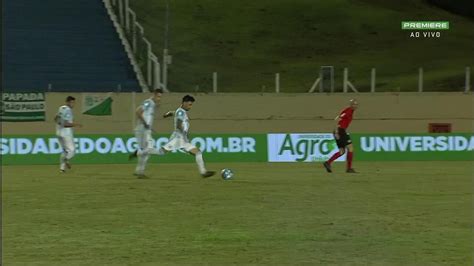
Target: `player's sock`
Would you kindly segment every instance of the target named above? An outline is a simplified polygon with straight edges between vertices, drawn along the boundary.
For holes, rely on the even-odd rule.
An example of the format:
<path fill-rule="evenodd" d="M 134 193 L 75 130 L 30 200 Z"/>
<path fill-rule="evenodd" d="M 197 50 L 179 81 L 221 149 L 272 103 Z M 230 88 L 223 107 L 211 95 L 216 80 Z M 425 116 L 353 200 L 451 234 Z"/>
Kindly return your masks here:
<path fill-rule="evenodd" d="M 203 157 L 201 152 L 199 152 L 195 155 L 196 163 L 197 163 L 200 174 L 205 174 L 207 171 L 205 167 Z"/>
<path fill-rule="evenodd" d="M 339 152 L 336 153 L 332 155 L 332 156 L 327 162 L 330 164 L 338 158 L 342 156 L 343 155 Z"/>
<path fill-rule="evenodd" d="M 347 157 L 347 169 L 351 169 L 352 167 L 353 152 L 348 152 Z"/>
<path fill-rule="evenodd" d="M 146 171 L 145 170 L 145 168 L 150 156 L 148 155 L 144 155 L 143 157 L 142 168 L 142 172 Z"/>
<path fill-rule="evenodd" d="M 146 164 L 149 158 L 149 155 L 141 155 L 143 156 L 139 156 L 138 159 L 137 166 L 135 172 L 137 174 L 142 174 L 144 173 Z"/>
<path fill-rule="evenodd" d="M 66 159 L 65 152 L 63 152 L 60 156 L 60 170 L 64 171 L 66 167 Z"/>
<path fill-rule="evenodd" d="M 143 170 L 141 169 L 143 158 L 142 156 L 138 156 L 137 165 L 136 164 L 135 174 L 141 174 Z"/>

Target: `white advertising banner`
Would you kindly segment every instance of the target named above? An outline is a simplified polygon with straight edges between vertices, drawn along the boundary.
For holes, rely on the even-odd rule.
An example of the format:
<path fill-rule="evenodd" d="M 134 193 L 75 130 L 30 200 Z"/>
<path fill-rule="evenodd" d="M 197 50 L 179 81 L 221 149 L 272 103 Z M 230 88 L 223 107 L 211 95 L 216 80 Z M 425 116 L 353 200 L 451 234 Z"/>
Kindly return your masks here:
<path fill-rule="evenodd" d="M 268 156 L 269 162 L 321 162 L 330 158 L 338 149 L 335 141 L 331 133 L 293 133 L 291 134 L 268 134 Z M 345 155 L 337 159 L 336 161 L 343 161 L 347 160 Z"/>

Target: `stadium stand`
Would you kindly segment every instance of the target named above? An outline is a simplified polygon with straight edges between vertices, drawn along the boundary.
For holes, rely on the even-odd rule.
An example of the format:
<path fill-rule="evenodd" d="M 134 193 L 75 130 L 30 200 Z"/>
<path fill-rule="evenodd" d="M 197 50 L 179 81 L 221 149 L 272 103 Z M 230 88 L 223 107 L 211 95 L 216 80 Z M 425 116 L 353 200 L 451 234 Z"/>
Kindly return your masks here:
<path fill-rule="evenodd" d="M 94 92 L 117 91 L 119 84 L 122 92 L 141 91 L 138 81 L 129 60 L 102 1 L 78 0 L 54 0 L 42 1 L 16 0 L 4 2 L 4 22 L 3 67 L 2 90 L 7 91 L 31 92 L 36 91 L 77 92 Z"/>

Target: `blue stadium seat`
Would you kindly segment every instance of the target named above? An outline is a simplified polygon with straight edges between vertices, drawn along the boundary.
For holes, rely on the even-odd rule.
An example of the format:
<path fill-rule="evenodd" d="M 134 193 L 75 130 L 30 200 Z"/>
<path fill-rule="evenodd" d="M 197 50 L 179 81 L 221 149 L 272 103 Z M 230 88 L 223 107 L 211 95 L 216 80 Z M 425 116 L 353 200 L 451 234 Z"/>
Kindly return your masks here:
<path fill-rule="evenodd" d="M 4 24 L 3 67 L 2 90 L 7 91 L 23 91 L 27 92 L 48 90 L 48 84 L 52 84 L 52 91 L 69 92 L 101 92 L 116 91 L 119 84 L 122 92 L 141 91 L 134 71 L 102 1 L 96 0 L 51 0 L 43 1 L 21 0 L 4 1 Z"/>

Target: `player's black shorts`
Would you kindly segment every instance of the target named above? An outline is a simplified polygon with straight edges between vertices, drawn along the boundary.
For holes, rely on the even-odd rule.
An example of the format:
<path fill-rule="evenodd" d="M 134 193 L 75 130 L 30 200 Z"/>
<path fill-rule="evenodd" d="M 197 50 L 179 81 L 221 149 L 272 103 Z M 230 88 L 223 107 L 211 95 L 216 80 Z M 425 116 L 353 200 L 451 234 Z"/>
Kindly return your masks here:
<path fill-rule="evenodd" d="M 342 128 L 338 128 L 339 139 L 336 139 L 336 143 L 338 148 L 344 148 L 350 144 L 352 144 L 352 141 L 349 134 L 346 131 L 346 130 Z"/>

